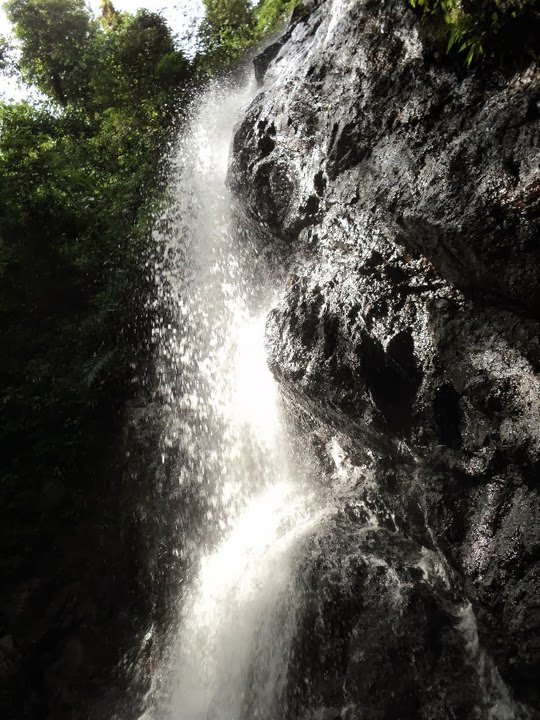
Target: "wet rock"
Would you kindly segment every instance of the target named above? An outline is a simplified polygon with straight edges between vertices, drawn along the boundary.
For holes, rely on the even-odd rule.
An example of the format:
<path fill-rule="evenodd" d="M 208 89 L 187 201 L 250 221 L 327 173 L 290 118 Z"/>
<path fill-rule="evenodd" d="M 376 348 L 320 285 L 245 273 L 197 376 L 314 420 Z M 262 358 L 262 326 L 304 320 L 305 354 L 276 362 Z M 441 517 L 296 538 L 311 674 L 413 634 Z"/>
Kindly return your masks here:
<path fill-rule="evenodd" d="M 4 573 L 8 581 L 0 611 L 0 715 L 7 720 L 42 718 L 87 720 L 136 715 L 139 699 L 148 689 L 143 681 L 131 685 L 132 665 L 137 659 L 137 644 L 144 638 L 150 617 L 164 612 L 156 597 L 167 598 L 163 588 L 164 563 L 171 557 L 163 552 L 158 564 L 156 544 L 164 541 L 165 533 L 142 513 L 143 501 L 149 513 L 159 499 L 147 489 L 155 486 L 156 468 L 162 466 L 159 450 L 158 420 L 149 401 L 131 404 L 125 423 L 126 442 L 115 450 L 114 458 L 106 457 L 90 491 L 82 497 L 85 509 L 75 516 L 69 491 L 57 480 L 45 481 L 34 499 L 37 517 L 46 518 L 59 526 L 58 532 L 43 535 L 50 540 L 32 554 L 31 563 L 21 564 L 20 555 L 14 554 L 13 570 Z M 141 477 L 144 471 L 152 477 Z"/>
<path fill-rule="evenodd" d="M 289 662 L 289 684 L 287 698 L 287 716 L 306 718 L 380 718 L 427 719 L 487 717 L 501 699 L 499 690 L 470 642 L 466 622 L 471 610 L 458 604 L 451 579 L 435 553 L 406 540 L 399 534 L 359 525 L 339 515 L 326 523 L 307 541 L 300 574 L 306 603 L 300 615 L 299 627 Z"/>
<path fill-rule="evenodd" d="M 61 483 L 53 481 L 49 481 L 44 484 L 41 496 L 41 507 L 44 512 L 49 512 L 58 508 L 62 503 L 65 497 L 66 493 L 65 487 Z"/>
<path fill-rule="evenodd" d="M 493 657 L 515 697 L 540 710 L 540 695 L 532 678 L 539 672 L 540 648 L 524 638 L 536 631 L 537 562 L 540 531 L 537 477 L 540 469 L 540 217 L 539 213 L 540 119 L 535 109 L 540 90 L 540 74 L 535 65 L 505 74 L 491 70 L 469 72 L 435 57 L 413 14 L 398 1 L 326 0 L 297 22 L 266 72 L 264 84 L 237 131 L 229 180 L 247 217 L 261 228 L 261 244 L 278 258 L 288 277 L 267 323 L 268 359 L 301 429 L 319 453 L 324 480 L 347 507 L 364 507 L 354 516 L 362 523 L 369 514 L 418 544 L 440 553 L 461 577 L 463 603 L 469 598 L 477 614 L 480 642 Z M 348 460 L 337 468 L 333 440 L 337 438 Z"/>
<path fill-rule="evenodd" d="M 270 64 L 276 57 L 287 39 L 286 35 L 269 45 L 260 53 L 254 58 L 254 66 L 255 76 L 258 83 L 261 84 Z"/>
<path fill-rule="evenodd" d="M 12 635 L 4 635 L 0 640 L 0 649 L 8 653 L 14 649 L 14 643 Z"/>

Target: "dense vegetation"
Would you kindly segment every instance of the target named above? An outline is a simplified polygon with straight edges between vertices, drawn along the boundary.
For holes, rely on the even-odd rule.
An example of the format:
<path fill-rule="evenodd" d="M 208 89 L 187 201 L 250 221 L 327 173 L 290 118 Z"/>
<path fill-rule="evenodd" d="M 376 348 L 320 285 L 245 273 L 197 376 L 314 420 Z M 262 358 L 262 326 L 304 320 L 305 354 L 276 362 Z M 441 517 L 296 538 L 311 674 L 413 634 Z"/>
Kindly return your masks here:
<path fill-rule="evenodd" d="M 515 62 L 523 58 L 527 60 L 538 60 L 540 51 L 540 11 L 536 0 L 409 0 L 410 5 L 426 18 L 431 29 L 446 46 L 447 52 L 456 52 L 462 55 L 467 65 L 482 59 Z"/>
<path fill-rule="evenodd" d="M 41 674 L 55 656 L 60 618 L 94 592 L 93 602 L 101 606 L 98 625 L 126 599 L 114 596 L 110 585 L 97 590 L 97 581 L 115 564 L 113 544 L 119 545 L 114 516 L 120 473 L 115 471 L 114 448 L 119 445 L 123 410 L 134 376 L 136 362 L 143 362 L 148 328 L 145 298 L 150 288 L 145 266 L 151 252 L 149 228 L 153 203 L 159 190 L 160 160 L 192 81 L 193 67 L 176 48 L 170 32 L 161 16 L 144 11 L 131 15 L 118 13 L 105 1 L 100 19 L 91 18 L 82 0 L 12 0 L 5 6 L 21 48 L 15 71 L 42 94 L 39 102 L 25 101 L 0 105 L 0 324 L 4 351 L 0 359 L 0 442 L 2 461 L 0 488 L 3 593 L 0 599 L 0 636 L 14 638 L 13 676 L 1 683 L 0 714 L 9 718 L 25 693 L 24 685 L 39 686 Z M 27 703 L 39 717 L 47 716 L 43 698 L 28 696 Z M 105 546 L 98 559 L 85 558 L 101 535 Z M 81 622 L 76 617 L 63 621 L 68 628 Z M 114 654 L 117 638 L 111 636 L 110 647 Z M 58 600 L 69 586 L 70 598 Z M 117 586 L 125 585 L 119 568 Z"/>
<path fill-rule="evenodd" d="M 243 0 L 203 0 L 206 10 L 205 17 L 200 30 L 202 47 L 201 66 L 205 72 L 214 73 L 229 67 L 249 49 L 258 45 L 273 32 L 294 12 L 298 12 L 302 6 L 301 0 L 264 0 L 254 5 Z"/>
<path fill-rule="evenodd" d="M 1 106 L 0 167 L 0 320 L 5 351 L 0 359 L 0 380 L 3 390 L 0 430 L 3 463 L 2 506 L 16 504 L 22 528 L 9 536 L 15 543 L 39 541 L 41 522 L 47 520 L 34 504 L 45 486 L 56 489 L 56 496 L 68 494 L 75 503 L 89 462 L 106 437 L 123 403 L 134 347 L 139 342 L 139 319 L 143 311 L 144 258 L 148 251 L 148 223 L 161 156 L 177 106 L 189 86 L 191 66 L 174 46 L 169 30 L 160 16 L 143 11 L 134 15 L 116 14 L 106 2 L 104 14 L 96 22 L 89 17 L 82 0 L 11 0 L 6 7 L 21 43 L 20 74 L 42 92 L 47 100 L 38 106 L 25 102 Z M 25 513 L 38 514 L 30 524 Z"/>

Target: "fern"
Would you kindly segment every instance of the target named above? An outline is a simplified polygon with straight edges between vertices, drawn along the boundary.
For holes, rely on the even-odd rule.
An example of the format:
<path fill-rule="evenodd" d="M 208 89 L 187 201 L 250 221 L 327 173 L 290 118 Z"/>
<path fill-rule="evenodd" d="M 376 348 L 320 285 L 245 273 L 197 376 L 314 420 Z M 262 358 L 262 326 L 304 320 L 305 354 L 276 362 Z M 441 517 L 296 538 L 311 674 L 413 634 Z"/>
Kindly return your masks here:
<path fill-rule="evenodd" d="M 102 373 L 112 361 L 116 354 L 116 350 L 112 350 L 102 354 L 104 355 L 95 356 L 83 365 L 83 377 L 85 385 L 90 388 L 94 386 L 96 382 Z"/>

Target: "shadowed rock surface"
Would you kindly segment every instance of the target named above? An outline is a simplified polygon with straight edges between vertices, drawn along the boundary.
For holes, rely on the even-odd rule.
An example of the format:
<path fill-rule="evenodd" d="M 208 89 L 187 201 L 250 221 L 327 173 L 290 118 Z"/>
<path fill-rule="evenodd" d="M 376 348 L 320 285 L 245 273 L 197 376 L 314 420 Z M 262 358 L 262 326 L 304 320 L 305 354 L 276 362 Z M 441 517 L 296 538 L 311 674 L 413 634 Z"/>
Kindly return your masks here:
<path fill-rule="evenodd" d="M 483 717 L 496 707 L 501 718 L 512 709 L 492 665 L 478 647 L 474 619 L 470 606 L 459 604 L 451 581 L 436 554 L 388 530 L 361 526 L 356 519 L 339 516 L 327 523 L 311 538 L 306 549 L 310 558 L 301 577 L 306 590 L 306 605 L 291 656 L 288 717 L 361 718 L 427 718 Z"/>
<path fill-rule="evenodd" d="M 413 543 L 435 554 L 452 575 L 454 602 L 464 608 L 470 600 L 478 623 L 480 644 L 493 659 L 514 700 L 527 706 L 531 716 L 538 717 L 540 702 L 537 680 L 540 672 L 539 530 L 538 475 L 540 467 L 540 232 L 540 121 L 531 108 L 540 93 L 540 73 L 534 66 L 511 72 L 489 70 L 469 72 L 440 60 L 413 14 L 399 0 L 319 2 L 296 23 L 266 71 L 265 83 L 236 132 L 230 180 L 250 231 L 259 226 L 262 246 L 289 275 L 267 325 L 269 360 L 303 432 L 308 430 L 321 462 L 323 479 L 345 509 L 353 507 L 356 527 L 376 523 L 392 533 L 386 544 Z M 396 717 L 389 708 L 375 709 L 374 691 L 355 655 L 354 642 L 342 644 L 334 650 L 345 658 L 330 680 L 301 651 L 300 667 L 320 693 L 319 700 L 300 698 L 295 717 Z M 409 680 L 396 681 L 395 702 L 406 709 L 400 717 L 488 717 L 489 710 L 467 707 L 467 691 L 452 716 L 434 707 L 425 686 L 419 689 L 411 671 L 412 656 L 433 646 L 421 633 L 430 633 L 421 623 L 418 637 L 402 641 Z M 348 638 L 356 621 L 379 628 L 372 638 L 362 625 L 367 649 L 390 654 L 396 635 L 384 628 L 384 612 L 371 601 L 371 590 L 352 612 Z M 442 638 L 452 626 L 448 614 L 413 577 L 401 624 L 392 616 L 399 637 L 432 600 L 437 605 L 434 636 Z M 454 689 L 468 685 L 458 673 L 459 653 L 451 660 L 454 642 L 441 644 L 440 669 L 432 669 L 435 685 L 452 667 Z M 331 688 L 345 682 L 354 708 L 364 704 L 366 714 L 346 710 L 347 698 L 331 699 Z M 339 596 L 333 606 L 347 615 L 348 600 Z M 417 699 L 404 706 L 402 682 Z M 391 672 L 392 663 L 374 661 L 380 672 Z"/>

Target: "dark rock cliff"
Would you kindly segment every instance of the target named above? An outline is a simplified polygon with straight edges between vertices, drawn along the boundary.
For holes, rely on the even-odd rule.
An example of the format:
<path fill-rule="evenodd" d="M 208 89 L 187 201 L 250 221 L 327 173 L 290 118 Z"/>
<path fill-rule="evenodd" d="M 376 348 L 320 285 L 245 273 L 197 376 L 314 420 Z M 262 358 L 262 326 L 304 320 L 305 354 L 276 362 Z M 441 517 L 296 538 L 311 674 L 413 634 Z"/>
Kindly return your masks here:
<path fill-rule="evenodd" d="M 540 72 L 533 66 L 516 71 L 486 70 L 470 72 L 441 58 L 423 35 L 418 20 L 401 0 L 330 0 L 317 3 L 289 32 L 286 40 L 258 64 L 259 78 L 272 54 L 262 88 L 236 132 L 230 178 L 248 226 L 260 228 L 261 241 L 289 276 L 267 325 L 269 360 L 303 432 L 308 434 L 320 457 L 323 481 L 339 496 L 344 516 L 322 541 L 333 545 L 324 555 L 339 554 L 344 527 L 378 526 L 379 566 L 394 572 L 406 590 L 399 615 L 391 618 L 374 603 L 374 584 L 356 567 L 349 590 L 315 613 L 328 630 L 334 613 L 351 616 L 345 635 L 335 626 L 335 653 L 324 650 L 324 637 L 308 656 L 298 650 L 298 668 L 321 692 L 295 699 L 297 717 L 490 717 L 539 716 L 540 527 L 537 477 L 540 469 L 540 111 Z M 477 668 L 491 657 L 516 704 L 499 711 L 467 704 L 467 682 L 458 674 L 464 650 L 455 651 L 456 607 L 469 608 L 478 628 Z M 389 547 L 411 542 L 422 553 L 435 553 L 452 590 L 453 620 L 448 598 L 435 601 L 425 587 L 427 574 L 413 574 L 409 548 L 397 570 L 388 558 Z M 376 703 L 381 674 L 392 673 L 391 655 L 400 657 L 403 673 L 392 696 L 400 711 Z M 464 694 L 436 705 L 437 682 L 453 673 Z M 303 579 L 331 599 L 328 575 L 306 567 Z M 429 661 L 422 692 L 414 677 L 419 661 L 437 641 L 442 649 Z M 353 541 L 348 529 L 348 546 L 363 547 L 364 535 Z M 410 627 L 422 635 L 411 641 Z"/>

